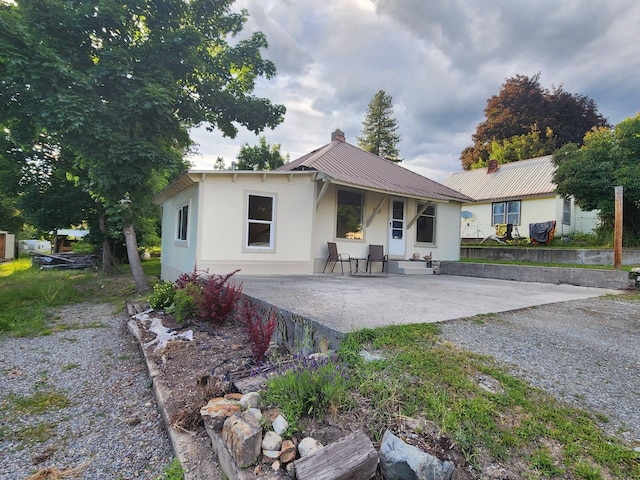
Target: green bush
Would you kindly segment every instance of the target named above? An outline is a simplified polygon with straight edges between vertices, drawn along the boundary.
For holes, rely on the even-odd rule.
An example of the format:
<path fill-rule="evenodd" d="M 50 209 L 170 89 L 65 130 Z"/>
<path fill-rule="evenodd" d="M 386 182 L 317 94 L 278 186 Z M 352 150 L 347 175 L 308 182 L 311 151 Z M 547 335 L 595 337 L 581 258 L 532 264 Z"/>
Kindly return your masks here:
<path fill-rule="evenodd" d="M 152 294 L 149 300 L 150 306 L 154 309 L 160 309 L 168 307 L 174 303 L 176 294 L 176 290 L 173 284 L 165 281 L 162 281 L 154 285 Z"/>
<path fill-rule="evenodd" d="M 179 323 L 184 323 L 198 316 L 198 300 L 201 295 L 201 288 L 196 285 L 192 285 L 185 288 L 177 290 L 175 293 L 174 302 L 174 312 L 175 318 Z"/>

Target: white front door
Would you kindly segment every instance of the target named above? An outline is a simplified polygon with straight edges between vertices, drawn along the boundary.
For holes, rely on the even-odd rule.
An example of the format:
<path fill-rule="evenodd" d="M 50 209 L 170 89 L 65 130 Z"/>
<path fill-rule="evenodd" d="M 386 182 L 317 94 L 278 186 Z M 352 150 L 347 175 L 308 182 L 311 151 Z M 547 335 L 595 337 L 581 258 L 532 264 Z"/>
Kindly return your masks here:
<path fill-rule="evenodd" d="M 390 214 L 388 250 L 388 255 L 403 257 L 405 256 L 405 238 L 406 234 L 405 225 L 405 201 L 401 199 L 392 199 L 390 207 Z"/>

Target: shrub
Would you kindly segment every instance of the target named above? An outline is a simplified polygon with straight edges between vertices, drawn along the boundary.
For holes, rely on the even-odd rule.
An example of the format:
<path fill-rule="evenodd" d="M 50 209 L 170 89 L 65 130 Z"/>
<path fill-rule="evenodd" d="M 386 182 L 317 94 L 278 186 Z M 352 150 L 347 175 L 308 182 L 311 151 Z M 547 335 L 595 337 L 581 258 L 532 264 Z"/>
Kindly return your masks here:
<path fill-rule="evenodd" d="M 154 285 L 152 294 L 149 301 L 150 305 L 153 309 L 159 309 L 168 307 L 174 303 L 175 293 L 176 295 L 176 290 L 173 284 L 165 281 L 162 281 Z"/>
<path fill-rule="evenodd" d="M 255 356 L 258 363 L 262 362 L 268 349 L 276 324 L 276 314 L 274 310 L 270 310 L 266 322 L 262 311 L 252 302 L 246 301 L 241 304 L 240 313 L 241 319 L 244 323 L 247 334 L 251 342 L 252 351 Z"/>
<path fill-rule="evenodd" d="M 199 316 L 204 319 L 220 325 L 233 313 L 235 309 L 242 292 L 242 285 L 237 286 L 232 283 L 227 284 L 228 280 L 240 270 L 236 270 L 224 276 L 218 275 L 211 275 L 205 280 L 201 290 L 201 294 L 197 301 L 198 311 Z"/>
<path fill-rule="evenodd" d="M 198 313 L 198 300 L 200 296 L 200 288 L 196 285 L 191 285 L 176 291 L 174 299 L 174 314 L 177 321 L 183 323 L 196 317 Z"/>

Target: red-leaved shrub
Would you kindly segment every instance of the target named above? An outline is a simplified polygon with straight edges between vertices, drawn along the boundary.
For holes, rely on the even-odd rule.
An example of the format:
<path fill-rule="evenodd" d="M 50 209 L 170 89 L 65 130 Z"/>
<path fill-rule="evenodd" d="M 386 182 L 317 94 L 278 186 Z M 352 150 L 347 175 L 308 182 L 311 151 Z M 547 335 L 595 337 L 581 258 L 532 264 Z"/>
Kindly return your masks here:
<path fill-rule="evenodd" d="M 247 334 L 251 342 L 252 351 L 255 356 L 258 363 L 262 362 L 268 349 L 274 331 L 276 326 L 276 314 L 274 310 L 270 310 L 266 319 L 262 311 L 253 303 L 249 301 L 244 301 L 239 308 L 239 314 L 240 318 L 244 323 Z"/>
<path fill-rule="evenodd" d="M 231 277 L 240 270 L 238 269 L 224 276 L 220 275 L 211 275 L 206 278 L 202 287 L 201 294 L 198 299 L 198 312 L 200 317 L 213 322 L 219 325 L 223 324 L 234 311 L 237 303 L 241 296 L 242 290 L 242 284 L 236 285 L 233 283 L 227 283 L 230 277 Z"/>

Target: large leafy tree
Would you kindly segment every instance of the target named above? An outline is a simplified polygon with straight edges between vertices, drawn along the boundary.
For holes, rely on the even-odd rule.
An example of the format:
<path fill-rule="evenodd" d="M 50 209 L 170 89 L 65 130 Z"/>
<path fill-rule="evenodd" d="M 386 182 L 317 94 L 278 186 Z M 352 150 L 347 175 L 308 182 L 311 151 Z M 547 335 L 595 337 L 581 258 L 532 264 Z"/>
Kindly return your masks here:
<path fill-rule="evenodd" d="M 268 144 L 265 137 L 261 135 L 258 145 L 250 146 L 247 142 L 242 146 L 237 156 L 237 170 L 273 170 L 285 164 L 285 159 L 281 153 L 281 144 L 272 145 Z"/>
<path fill-rule="evenodd" d="M 135 223 L 140 208 L 146 208 L 159 176 L 166 178 L 185 168 L 184 155 L 191 145 L 188 129 L 203 124 L 212 129 L 219 129 L 225 136 L 234 137 L 240 125 L 256 133 L 282 122 L 284 107 L 253 95 L 256 78 L 275 76 L 274 63 L 262 58 L 261 51 L 268 46 L 265 36 L 258 32 L 240 40 L 236 38 L 246 22 L 247 12 L 232 13 L 232 0 L 135 0 L 125 3 L 115 0 L 88 2 L 56 0 L 18 0 L 0 3 L 0 122 L 17 145 L 32 149 L 44 137 L 58 146 L 72 162 L 77 183 L 95 200 L 103 217 L 101 225 L 119 225 L 124 233 L 129 260 L 138 291 L 149 289 L 138 256 Z"/>
<path fill-rule="evenodd" d="M 399 156 L 398 144 L 401 140 L 401 136 L 396 133 L 398 126 L 397 120 L 393 115 L 393 99 L 382 90 L 379 90 L 370 102 L 362 125 L 362 136 L 357 138 L 359 147 L 366 151 L 370 152 L 394 162 L 400 162 L 403 160 Z"/>
<path fill-rule="evenodd" d="M 594 127 L 609 127 L 608 123 L 598 112 L 594 101 L 585 96 L 566 92 L 562 86 L 545 89 L 540 85 L 540 73 L 532 76 L 517 75 L 506 80 L 498 94 L 489 98 L 484 112 L 486 119 L 478 125 L 472 137 L 474 143 L 463 151 L 460 158 L 464 169 L 468 169 L 483 165 L 490 157 L 495 143 L 512 142 L 514 138 L 530 136 L 514 142 L 522 144 L 522 140 L 530 144 L 530 149 L 539 155 L 551 154 L 556 148 L 572 142 L 580 145 L 585 134 Z M 530 143 L 536 133 L 535 144 Z M 512 161 L 531 157 L 523 157 L 510 160 Z"/>
<path fill-rule="evenodd" d="M 634 117 L 624 120 L 612 129 L 604 128 L 595 129 L 585 136 L 583 145 L 569 144 L 561 148 L 553 157 L 553 161 L 557 168 L 554 174 L 554 181 L 557 185 L 557 192 L 565 197 L 572 196 L 580 207 L 587 210 L 599 209 L 602 224 L 601 229 L 608 235 L 612 235 L 615 217 L 615 202 L 614 187 L 619 185 L 624 187 L 623 216 L 623 243 L 627 246 L 640 246 L 640 113 Z"/>

